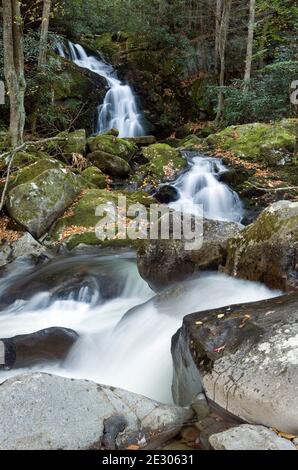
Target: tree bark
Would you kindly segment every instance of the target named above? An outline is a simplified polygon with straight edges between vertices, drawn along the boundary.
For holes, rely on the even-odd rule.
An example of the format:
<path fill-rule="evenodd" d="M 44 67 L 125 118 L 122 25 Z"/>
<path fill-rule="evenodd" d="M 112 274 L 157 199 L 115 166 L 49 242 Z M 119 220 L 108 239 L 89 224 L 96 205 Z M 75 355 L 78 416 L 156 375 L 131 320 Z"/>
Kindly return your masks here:
<path fill-rule="evenodd" d="M 38 66 L 39 68 L 43 67 L 46 63 L 47 57 L 47 53 L 48 33 L 49 25 L 51 9 L 51 0 L 44 0 L 43 7 L 42 23 L 41 27 L 40 42 L 39 51 Z"/>
<path fill-rule="evenodd" d="M 245 72 L 244 77 L 245 87 L 247 88 L 249 84 L 251 77 L 252 62 L 253 48 L 254 30 L 255 20 L 255 16 L 256 0 L 250 0 L 250 8 L 249 17 L 248 28 L 247 51 L 246 55 Z"/>
<path fill-rule="evenodd" d="M 217 122 L 221 117 L 223 112 L 224 106 L 224 98 L 223 87 L 225 83 L 225 61 L 226 47 L 228 35 L 230 19 L 232 0 L 224 0 L 220 24 L 219 33 L 219 46 L 220 68 L 219 82 L 218 105 L 218 109 L 216 118 Z"/>
<path fill-rule="evenodd" d="M 16 0 L 6 0 L 2 2 L 3 6 L 3 35 L 4 57 L 4 72 L 7 85 L 10 102 L 10 143 L 14 148 L 23 142 L 23 136 L 25 121 L 25 115 L 24 98 L 26 86 L 24 71 L 23 33 L 20 7 L 20 2 Z"/>
<path fill-rule="evenodd" d="M 214 57 L 215 63 L 215 73 L 219 72 L 218 71 L 219 55 L 219 46 L 220 38 L 219 36 L 220 32 L 221 16 L 222 12 L 223 0 L 216 0 L 215 24 L 215 59 Z"/>

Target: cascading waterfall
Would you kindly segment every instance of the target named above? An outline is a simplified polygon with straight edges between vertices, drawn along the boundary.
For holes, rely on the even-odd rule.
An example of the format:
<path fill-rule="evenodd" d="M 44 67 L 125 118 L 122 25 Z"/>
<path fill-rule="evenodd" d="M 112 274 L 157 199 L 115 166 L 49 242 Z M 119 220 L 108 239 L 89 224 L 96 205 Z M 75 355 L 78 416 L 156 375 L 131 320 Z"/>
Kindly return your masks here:
<path fill-rule="evenodd" d="M 227 221 L 241 222 L 243 215 L 243 206 L 238 195 L 225 184 L 219 181 L 220 175 L 228 170 L 218 158 L 204 156 L 200 154 L 192 152 L 185 152 L 189 162 L 190 170 L 180 176 L 174 185 L 178 190 L 180 197 L 176 202 L 171 203 L 171 207 L 174 209 L 198 215 L 199 216 L 203 214 L 205 218 Z"/>
<path fill-rule="evenodd" d="M 113 128 L 119 129 L 119 137 L 130 137 L 146 135 L 142 123 L 142 115 L 138 107 L 136 99 L 130 86 L 121 82 L 117 77 L 116 73 L 112 66 L 106 63 L 93 55 L 89 55 L 81 45 L 69 42 L 69 50 L 72 61 L 80 67 L 88 69 L 106 79 L 109 85 L 109 89 L 104 99 L 103 103 L 99 105 L 97 109 L 98 113 L 96 121 L 95 134 L 101 134 Z M 57 47 L 58 53 L 65 58 L 65 49 L 60 43 Z"/>
<path fill-rule="evenodd" d="M 276 296 L 279 292 L 273 292 L 261 284 L 234 279 L 218 273 L 210 273 L 180 284 L 180 295 L 166 295 L 155 302 L 153 293 L 139 275 L 135 262 L 131 255 L 111 256 L 92 256 L 88 255 L 56 259 L 37 269 L 22 263 L 15 274 L 0 279 L 0 303 L 2 307 L 0 318 L 1 337 L 6 338 L 22 334 L 27 334 L 54 326 L 70 328 L 77 332 L 80 337 L 62 364 L 44 364 L 32 367 L 30 370 L 47 372 L 69 377 L 90 379 L 100 383 L 121 387 L 164 402 L 172 402 L 171 389 L 172 361 L 170 351 L 171 336 L 178 330 L 185 315 L 197 311 L 240 302 L 255 301 Z M 0 382 L 11 376 L 26 372 L 30 369 L 0 371 Z M 32 290 L 31 294 L 24 288 L 25 282 Z M 53 285 L 49 282 L 54 276 L 56 280 Z M 3 303 L 7 303 L 8 298 L 11 303 L 5 307 Z"/>

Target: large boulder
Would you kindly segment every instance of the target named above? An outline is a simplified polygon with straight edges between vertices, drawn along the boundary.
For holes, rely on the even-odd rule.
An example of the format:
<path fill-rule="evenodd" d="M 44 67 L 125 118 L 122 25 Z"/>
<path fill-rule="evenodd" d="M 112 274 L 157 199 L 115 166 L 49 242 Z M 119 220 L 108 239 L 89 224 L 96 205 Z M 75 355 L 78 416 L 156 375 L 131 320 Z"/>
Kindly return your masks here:
<path fill-rule="evenodd" d="M 48 64 L 52 73 L 42 73 L 38 83 L 38 89 L 34 88 L 31 93 L 27 93 L 26 107 L 28 122 L 34 128 L 37 122 L 38 129 L 51 135 L 57 130 L 63 131 L 70 126 L 74 125 L 79 129 L 85 129 L 89 135 L 93 132 L 93 127 L 94 117 L 97 111 L 98 103 L 102 102 L 106 94 L 107 88 L 107 83 L 105 79 L 96 73 L 84 68 L 80 67 L 71 61 L 53 54 L 49 50 Z M 52 80 L 51 74 L 58 79 Z"/>
<path fill-rule="evenodd" d="M 1 420 L 0 449 L 21 450 L 64 450 L 105 449 L 109 450 L 124 449 L 133 446 L 151 448 L 157 448 L 179 432 L 184 423 L 193 418 L 192 410 L 161 404 L 136 394 L 112 387 L 104 386 L 85 380 L 76 380 L 45 374 L 36 373 L 18 376 L 3 383 L 0 388 L 0 406 Z"/>
<path fill-rule="evenodd" d="M 182 240 L 170 238 L 169 240 L 156 239 L 158 240 L 142 240 L 139 244 L 137 256 L 137 260 L 139 272 L 143 279 L 147 281 L 151 288 L 158 290 L 174 282 L 183 280 L 195 272 L 203 270 L 216 270 L 220 266 L 225 264 L 227 253 L 227 247 L 228 239 L 241 231 L 243 227 L 239 224 L 231 222 L 227 222 L 204 219 L 203 224 L 203 233 L 202 246 L 198 249 L 186 249 L 186 241 L 182 236 Z"/>
<path fill-rule="evenodd" d="M 56 159 L 50 157 L 46 158 L 45 157 L 27 166 L 24 166 L 17 171 L 13 172 L 10 178 L 9 189 L 24 183 L 31 181 L 42 173 L 47 170 L 54 169 L 60 169 L 64 168 L 64 165 Z"/>
<path fill-rule="evenodd" d="M 11 240 L 3 239 L 0 242 L 0 266 L 4 266 L 9 263 L 21 257 L 29 258 L 37 262 L 43 257 L 48 257 L 46 248 L 33 238 L 31 234 L 20 232 L 15 240 Z"/>
<path fill-rule="evenodd" d="M 184 318 L 182 327 L 172 339 L 172 353 L 174 365 L 173 392 L 175 403 L 186 406 L 203 388 L 208 398 L 223 408 L 247 422 L 272 427 L 287 433 L 298 435 L 298 291 L 284 296 L 259 302 L 232 306 L 191 314 Z"/>
<path fill-rule="evenodd" d="M 29 231 L 34 237 L 38 238 L 42 236 L 56 219 L 60 216 L 73 201 L 81 190 L 81 184 L 75 175 L 71 172 L 65 169 L 51 169 L 44 172 L 29 182 L 20 185 L 10 190 L 7 199 L 6 207 L 10 216 Z"/>
<path fill-rule="evenodd" d="M 284 122 L 272 124 L 260 123 L 256 123 L 233 126 L 231 126 L 216 134 L 213 134 L 207 137 L 205 142 L 211 149 L 219 149 L 233 153 L 237 157 L 247 160 L 260 162 L 261 161 L 270 166 L 282 165 L 287 160 L 293 158 L 296 142 L 296 135 L 291 126 L 286 126 Z"/>
<path fill-rule="evenodd" d="M 132 158 L 137 151 L 136 145 L 133 141 L 120 138 L 116 137 L 112 135 L 103 134 L 95 137 L 90 137 L 88 140 L 88 145 L 92 153 L 93 152 L 100 151 L 109 154 L 111 154 L 124 159 L 128 161 Z"/>
<path fill-rule="evenodd" d="M 88 159 L 92 164 L 98 168 L 104 173 L 109 175 L 115 177 L 126 179 L 129 175 L 131 171 L 131 167 L 127 161 L 115 155 L 98 150 L 88 155 Z"/>
<path fill-rule="evenodd" d="M 102 247 L 134 245 L 137 241 L 131 240 L 127 237 L 121 238 L 117 236 L 103 240 L 96 236 L 96 225 L 100 222 L 101 218 L 96 212 L 96 208 L 101 205 L 106 204 L 117 206 L 119 197 L 126 196 L 127 206 L 139 203 L 147 207 L 156 201 L 146 193 L 141 191 L 130 192 L 124 191 L 114 191 L 95 189 L 90 189 L 84 191 L 80 198 L 73 204 L 71 213 L 63 216 L 54 224 L 50 232 L 49 243 L 62 245 L 71 250 L 81 245 L 90 245 Z"/>
<path fill-rule="evenodd" d="M 298 203 L 289 201 L 280 201 L 273 204 L 263 211 L 255 222 L 229 241 L 228 250 L 228 255 L 225 270 L 228 274 L 240 277 L 249 280 L 265 282 L 269 287 L 290 290 L 298 287 L 298 267 L 297 263 L 298 255 Z"/>
<path fill-rule="evenodd" d="M 143 179 L 147 181 L 147 183 L 152 184 L 155 186 L 162 182 L 171 181 L 175 180 L 178 174 L 187 167 L 187 159 L 177 150 L 166 144 L 158 143 L 160 144 L 154 144 L 143 148 L 142 155 L 146 162 L 139 167 L 139 172 Z"/>
<path fill-rule="evenodd" d="M 272 430 L 262 426 L 244 424 L 210 436 L 209 440 L 212 446 L 216 450 L 296 450 L 295 444 L 279 436 Z"/>
<path fill-rule="evenodd" d="M 91 166 L 86 168 L 86 169 L 82 171 L 81 175 L 84 180 L 92 185 L 93 185 L 100 189 L 104 189 L 107 185 L 106 181 L 106 177 L 102 171 L 98 168 L 95 166 Z"/>
<path fill-rule="evenodd" d="M 66 357 L 71 348 L 78 339 L 77 333 L 69 329 L 63 328 L 53 327 L 29 334 L 20 335 L 10 338 L 1 339 L 0 341 L 3 345 L 5 361 L 4 366 L 7 369 L 14 369 L 34 366 L 52 362 L 63 361 Z"/>

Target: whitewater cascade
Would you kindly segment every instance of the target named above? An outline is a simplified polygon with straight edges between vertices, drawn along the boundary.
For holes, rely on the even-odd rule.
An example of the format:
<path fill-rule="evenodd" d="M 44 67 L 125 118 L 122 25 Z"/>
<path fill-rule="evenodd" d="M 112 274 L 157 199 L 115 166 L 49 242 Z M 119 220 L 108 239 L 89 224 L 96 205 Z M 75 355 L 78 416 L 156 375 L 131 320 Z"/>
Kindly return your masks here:
<path fill-rule="evenodd" d="M 178 178 L 174 185 L 179 193 L 180 197 L 177 201 L 170 204 L 173 209 L 195 214 L 199 216 L 202 215 L 202 208 L 204 217 L 217 220 L 228 221 L 241 222 L 244 213 L 242 203 L 237 193 L 219 180 L 220 175 L 228 171 L 220 159 L 212 157 L 207 157 L 195 152 L 184 152 L 188 160 L 190 168 Z"/>
<path fill-rule="evenodd" d="M 0 382 L 11 376 L 34 370 L 56 374 L 68 377 L 89 379 L 99 383 L 120 387 L 165 402 L 171 403 L 172 360 L 170 350 L 171 337 L 181 325 L 183 317 L 190 313 L 237 303 L 257 301 L 279 295 L 260 284 L 232 278 L 218 273 L 209 273 L 182 283 L 181 295 L 165 295 L 156 302 L 152 291 L 139 275 L 133 255 L 104 256 L 84 255 L 54 259 L 49 263 L 38 268 L 22 263 L 13 272 L 0 279 L 0 303 L 1 307 L 0 324 L 1 338 L 7 338 L 22 334 L 29 334 L 52 326 L 70 328 L 79 333 L 79 339 L 62 364 L 41 364 L 30 369 L 23 369 L 0 371 Z M 54 275 L 56 280 L 54 285 L 48 284 Z M 28 287 L 32 288 L 32 294 L 28 293 Z M 111 295 L 111 277 L 113 290 Z"/>
<path fill-rule="evenodd" d="M 146 135 L 142 123 L 142 115 L 138 107 L 136 99 L 130 86 L 121 82 L 118 78 L 116 73 L 113 67 L 97 57 L 93 55 L 89 55 L 82 46 L 78 44 L 74 44 L 69 41 L 69 47 L 70 57 L 74 63 L 80 67 L 88 69 L 106 79 L 109 86 L 109 89 L 104 99 L 104 102 L 97 107 L 97 115 L 95 127 L 95 134 L 101 134 L 113 128 L 119 129 L 119 137 L 130 137 Z M 58 52 L 62 57 L 66 56 L 64 47 L 58 43 L 57 48 Z"/>

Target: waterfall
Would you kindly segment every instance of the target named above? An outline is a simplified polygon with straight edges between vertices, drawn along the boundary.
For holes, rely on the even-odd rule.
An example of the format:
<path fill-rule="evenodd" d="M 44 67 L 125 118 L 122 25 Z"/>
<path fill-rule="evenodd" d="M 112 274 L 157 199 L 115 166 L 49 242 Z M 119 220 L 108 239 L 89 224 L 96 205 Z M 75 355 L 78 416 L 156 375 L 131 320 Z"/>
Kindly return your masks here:
<path fill-rule="evenodd" d="M 174 184 L 179 193 L 180 197 L 177 201 L 170 204 L 173 209 L 195 214 L 199 216 L 203 214 L 205 218 L 227 221 L 241 222 L 243 215 L 243 205 L 238 195 L 225 184 L 220 182 L 218 177 L 227 170 L 222 161 L 217 158 L 204 156 L 200 154 L 192 152 L 184 152 L 188 159 L 190 168 L 187 172 L 182 174 Z"/>
<path fill-rule="evenodd" d="M 113 67 L 97 57 L 93 55 L 89 55 L 81 45 L 69 42 L 69 47 L 70 57 L 74 63 L 80 67 L 88 69 L 106 79 L 109 86 L 109 89 L 104 99 L 104 102 L 97 107 L 97 115 L 95 129 L 95 134 L 101 134 L 106 132 L 112 128 L 118 129 L 119 133 L 119 137 L 132 137 L 146 134 L 142 125 L 142 115 L 137 104 L 136 99 L 130 86 L 121 82 L 118 78 L 116 73 Z M 60 43 L 57 47 L 58 53 L 65 58 L 65 52 L 63 47 Z"/>

